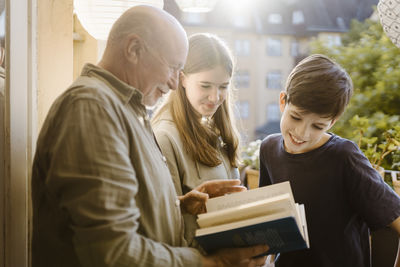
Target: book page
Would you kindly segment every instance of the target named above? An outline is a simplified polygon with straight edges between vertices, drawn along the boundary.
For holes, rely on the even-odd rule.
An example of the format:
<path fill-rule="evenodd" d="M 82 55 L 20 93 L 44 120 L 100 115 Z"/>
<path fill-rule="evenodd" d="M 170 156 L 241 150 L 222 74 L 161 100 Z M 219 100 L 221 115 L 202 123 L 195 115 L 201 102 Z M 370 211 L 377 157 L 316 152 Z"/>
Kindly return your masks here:
<path fill-rule="evenodd" d="M 203 228 L 197 229 L 195 235 L 198 236 L 206 235 L 224 231 L 238 228 L 246 226 L 258 224 L 259 223 L 271 221 L 288 217 L 294 217 L 293 212 L 288 210 L 270 215 L 262 216 L 245 220 L 241 221 L 233 222 L 225 224 L 214 226 Z"/>
<path fill-rule="evenodd" d="M 289 182 L 285 182 L 242 192 L 235 193 L 216 198 L 211 199 L 206 203 L 207 213 L 198 215 L 198 223 L 201 229 L 197 229 L 195 237 L 203 249 L 210 251 L 220 248 L 235 246 L 241 247 L 246 245 L 259 244 L 264 242 L 272 245 L 271 253 L 275 253 L 307 248 L 309 244 L 307 227 L 305 215 L 304 205 L 295 203 Z"/>
<path fill-rule="evenodd" d="M 261 200 L 266 199 L 285 194 L 289 194 L 291 201 L 291 207 L 294 211 L 297 224 L 301 227 L 301 222 L 299 212 L 296 212 L 297 210 L 295 206 L 294 198 L 292 192 L 289 181 L 271 185 L 250 190 L 209 199 L 206 203 L 207 213 L 212 212 L 219 211 L 230 208 L 239 206 L 248 203 L 255 202 Z"/>
<path fill-rule="evenodd" d="M 300 217 L 303 229 L 303 237 L 306 242 L 308 249 L 310 246 L 308 232 L 307 224 L 306 219 L 305 209 L 304 204 L 299 204 L 299 209 Z"/>
<path fill-rule="evenodd" d="M 301 233 L 304 239 L 304 231 L 302 218 L 300 214 L 301 214 L 300 205 L 301 204 L 295 203 L 296 215 L 296 219 L 297 217 L 296 221 L 299 227 Z"/>
<path fill-rule="evenodd" d="M 223 224 L 229 223 L 235 221 L 243 220 L 260 216 L 270 215 L 276 213 L 284 211 L 288 211 L 297 212 L 291 199 L 290 194 L 286 193 L 281 195 L 269 198 L 256 201 L 255 202 L 247 203 L 241 205 L 203 214 L 198 215 L 198 219 L 197 222 L 201 228 Z"/>
<path fill-rule="evenodd" d="M 224 209 L 238 206 L 244 204 L 261 200 L 288 193 L 293 201 L 294 201 L 289 181 L 281 183 L 275 184 L 250 190 L 209 199 L 206 203 L 207 212 L 211 212 Z"/>

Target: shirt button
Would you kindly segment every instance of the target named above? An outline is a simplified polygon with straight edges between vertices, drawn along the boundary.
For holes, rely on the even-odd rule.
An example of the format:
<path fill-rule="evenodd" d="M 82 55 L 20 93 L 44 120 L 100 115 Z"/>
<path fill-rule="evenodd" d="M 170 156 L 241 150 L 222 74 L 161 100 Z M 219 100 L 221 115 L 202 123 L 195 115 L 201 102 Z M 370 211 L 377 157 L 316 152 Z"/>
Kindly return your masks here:
<path fill-rule="evenodd" d="M 176 207 L 180 207 L 180 200 L 178 199 L 176 199 L 175 204 Z"/>
<path fill-rule="evenodd" d="M 144 126 L 144 121 L 143 117 L 139 117 L 138 119 L 142 126 Z"/>
<path fill-rule="evenodd" d="M 167 160 L 165 156 L 162 156 L 162 159 L 166 164 Z"/>

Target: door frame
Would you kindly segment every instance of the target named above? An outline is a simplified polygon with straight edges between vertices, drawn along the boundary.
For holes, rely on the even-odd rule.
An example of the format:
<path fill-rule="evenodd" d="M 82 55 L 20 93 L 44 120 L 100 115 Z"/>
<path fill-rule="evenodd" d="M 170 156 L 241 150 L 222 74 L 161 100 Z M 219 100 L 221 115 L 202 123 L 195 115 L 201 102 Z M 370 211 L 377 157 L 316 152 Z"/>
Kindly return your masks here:
<path fill-rule="evenodd" d="M 30 266 L 30 213 L 30 174 L 37 129 L 36 108 L 36 37 L 36 0 L 6 0 L 6 70 L 5 103 L 5 169 L 3 193 L 4 220 L 2 226 L 3 234 L 4 266 L 17 266 L 26 267 Z"/>

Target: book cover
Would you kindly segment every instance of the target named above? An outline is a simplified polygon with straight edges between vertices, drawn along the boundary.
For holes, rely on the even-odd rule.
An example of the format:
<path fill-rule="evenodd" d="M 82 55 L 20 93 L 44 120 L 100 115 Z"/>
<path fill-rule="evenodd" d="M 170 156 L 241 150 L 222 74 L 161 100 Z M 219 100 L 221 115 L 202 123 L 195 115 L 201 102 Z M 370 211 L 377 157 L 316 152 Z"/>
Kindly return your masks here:
<path fill-rule="evenodd" d="M 196 235 L 196 239 L 205 251 L 211 253 L 217 249 L 235 247 L 245 247 L 260 244 L 267 244 L 270 248 L 266 254 L 277 254 L 277 253 L 303 249 L 306 249 L 308 246 L 301 233 L 298 227 L 294 217 L 289 216 L 270 221 L 262 222 L 250 225 L 202 235 Z"/>
<path fill-rule="evenodd" d="M 270 249 L 267 254 L 273 254 L 295 250 L 305 249 L 309 247 L 306 219 L 304 205 L 295 203 L 289 182 L 282 183 L 228 195 L 209 200 L 207 204 L 207 213 L 198 215 L 198 223 L 200 228 L 196 230 L 195 238 L 205 251 L 211 252 L 217 249 L 235 247 L 245 247 L 260 244 L 265 244 L 269 245 Z"/>

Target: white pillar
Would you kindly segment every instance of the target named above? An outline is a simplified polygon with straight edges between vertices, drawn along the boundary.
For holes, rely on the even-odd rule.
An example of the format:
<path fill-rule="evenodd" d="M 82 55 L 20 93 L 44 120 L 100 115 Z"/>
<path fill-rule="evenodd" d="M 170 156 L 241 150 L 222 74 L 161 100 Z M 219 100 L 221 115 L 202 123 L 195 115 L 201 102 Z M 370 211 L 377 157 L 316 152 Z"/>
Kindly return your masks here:
<path fill-rule="evenodd" d="M 29 178 L 32 150 L 32 121 L 31 117 L 34 70 L 32 44 L 34 21 L 32 21 L 32 5 L 36 1 L 20 0 L 7 0 L 7 4 L 6 41 L 6 85 L 5 89 L 6 103 L 5 107 L 6 145 L 5 149 L 6 155 L 6 170 L 4 179 L 5 207 L 5 241 L 4 245 L 5 251 L 5 266 L 19 266 L 24 267 L 29 265 L 28 240 L 29 226 L 28 214 Z"/>

